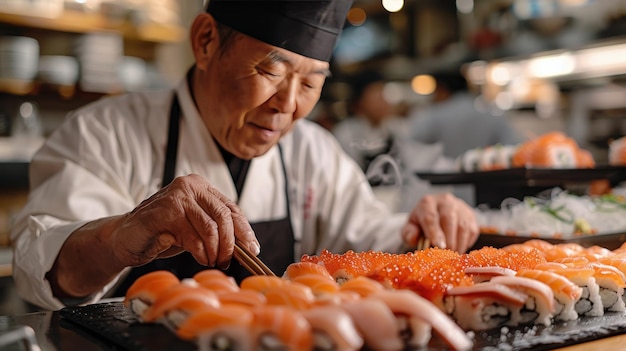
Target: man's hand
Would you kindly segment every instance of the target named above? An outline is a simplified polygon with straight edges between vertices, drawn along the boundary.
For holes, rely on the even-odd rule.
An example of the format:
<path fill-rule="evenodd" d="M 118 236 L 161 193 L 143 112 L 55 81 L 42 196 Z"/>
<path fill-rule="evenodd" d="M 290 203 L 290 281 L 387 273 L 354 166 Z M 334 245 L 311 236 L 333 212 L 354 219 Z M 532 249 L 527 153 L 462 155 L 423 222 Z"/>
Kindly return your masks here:
<path fill-rule="evenodd" d="M 80 297 L 89 295 L 103 287 L 125 268 L 145 264 L 157 258 L 172 256 L 185 250 L 190 252 L 199 263 L 209 266 L 228 267 L 234 251 L 235 238 L 253 253 L 258 254 L 260 250 L 258 242 L 250 225 L 237 205 L 218 191 L 205 179 L 195 174 L 178 178 L 146 200 L 129 213 L 122 215 L 99 219 L 89 223 L 74 231 L 63 245 L 54 265 L 47 276 L 56 297 Z"/>
<path fill-rule="evenodd" d="M 143 202 L 131 212 L 127 214 L 113 236 L 114 250 L 120 261 L 130 266 L 134 266 L 146 263 L 158 257 L 172 256 L 184 250 L 190 252 L 199 263 L 213 267 L 227 268 L 234 250 L 235 237 L 252 252 L 258 254 L 260 248 L 253 231 L 239 207 L 207 182 L 204 178 L 195 175 L 177 178 L 170 184 Z"/>
<path fill-rule="evenodd" d="M 402 236 L 404 240 L 408 245 L 413 246 L 417 244 L 418 237 L 423 236 L 429 239 L 433 246 L 441 248 L 446 248 L 457 251 L 462 253 L 466 251 L 474 244 L 478 237 L 479 231 L 474 211 L 465 202 L 450 194 L 437 194 L 425 196 L 410 213 L 408 221 L 402 229 Z"/>

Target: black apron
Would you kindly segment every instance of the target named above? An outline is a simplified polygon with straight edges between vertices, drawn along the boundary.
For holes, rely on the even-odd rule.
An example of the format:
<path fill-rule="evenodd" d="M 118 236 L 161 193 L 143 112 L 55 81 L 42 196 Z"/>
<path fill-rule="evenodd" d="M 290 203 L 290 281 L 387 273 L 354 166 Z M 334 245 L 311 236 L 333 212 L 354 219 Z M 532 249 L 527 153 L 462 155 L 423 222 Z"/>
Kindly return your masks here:
<path fill-rule="evenodd" d="M 295 242 L 291 220 L 291 215 L 289 205 L 289 199 L 288 182 L 282 149 L 278 143 L 278 147 L 285 183 L 285 194 L 287 206 L 287 217 L 282 219 L 255 223 L 250 223 L 261 246 L 261 251 L 259 258 L 274 272 L 278 275 L 282 275 L 288 265 L 294 262 L 294 246 Z M 189 252 L 186 251 L 178 255 L 169 258 L 157 259 L 142 266 L 134 267 L 128 275 L 116 289 L 113 296 L 124 296 L 129 286 L 139 277 L 147 273 L 157 270 L 168 270 L 172 272 L 180 279 L 189 278 L 198 272 L 209 268 L 198 263 Z M 166 186 L 174 179 L 178 145 L 179 128 L 181 115 L 179 100 L 175 92 L 170 112 L 170 119 L 162 186 Z M 236 261 L 236 260 L 232 259 L 229 268 L 224 272 L 239 282 L 251 274 Z"/>

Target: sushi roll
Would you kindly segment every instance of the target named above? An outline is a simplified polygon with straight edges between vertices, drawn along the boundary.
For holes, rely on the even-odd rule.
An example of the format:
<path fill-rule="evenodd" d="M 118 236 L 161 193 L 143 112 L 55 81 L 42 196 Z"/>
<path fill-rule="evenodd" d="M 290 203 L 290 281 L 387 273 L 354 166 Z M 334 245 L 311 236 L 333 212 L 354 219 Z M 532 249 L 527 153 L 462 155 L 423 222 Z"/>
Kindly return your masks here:
<path fill-rule="evenodd" d="M 254 350 L 254 343 L 250 336 L 250 331 L 252 327 L 253 315 L 252 311 L 248 308 L 240 306 L 222 306 L 219 308 L 206 308 L 191 315 L 179 326 L 175 333 L 181 339 L 195 342 L 198 346 L 198 351 L 245 351 Z"/>
<path fill-rule="evenodd" d="M 377 299 L 385 303 L 395 315 L 400 323 L 400 333 L 403 337 L 404 344 L 406 349 L 412 349 L 425 347 L 431 339 L 431 329 L 434 329 L 441 338 L 450 346 L 452 350 L 468 350 L 472 348 L 473 343 L 460 327 L 446 314 L 430 302 L 418 295 L 408 290 L 383 290 L 371 294 L 367 299 Z"/>
<path fill-rule="evenodd" d="M 173 286 L 180 284 L 180 281 L 171 271 L 159 270 L 148 273 L 140 277 L 130 286 L 125 295 L 123 303 L 131 312 L 135 316 L 141 320 L 145 312 L 153 303 L 162 292 Z"/>
<path fill-rule="evenodd" d="M 333 279 L 332 275 L 328 271 L 323 265 L 310 262 L 296 262 L 291 264 L 287 267 L 283 276 L 284 279 L 292 280 L 297 277 L 301 275 L 310 274 L 315 274 L 327 277 L 330 279 Z"/>
<path fill-rule="evenodd" d="M 242 290 L 244 289 L 234 292 L 222 293 L 218 293 L 217 296 L 219 301 L 222 305 L 226 305 L 230 304 L 246 306 L 251 307 L 266 304 L 268 299 L 261 293 L 257 291 L 253 290 Z"/>
<path fill-rule="evenodd" d="M 311 289 L 315 296 L 319 297 L 324 295 L 331 294 L 338 292 L 339 286 L 332 277 L 318 274 L 303 274 L 295 277 L 290 281 L 308 286 Z"/>
<path fill-rule="evenodd" d="M 503 169 L 508 169 L 512 167 L 512 159 L 514 154 L 517 149 L 517 145 L 495 145 L 497 151 L 494 157 L 492 169 L 494 170 Z"/>
<path fill-rule="evenodd" d="M 302 283 L 291 282 L 288 284 L 274 287 L 266 289 L 264 293 L 268 305 L 285 306 L 298 310 L 308 310 L 313 306 L 316 300 L 315 294 L 314 294 L 312 289 Z"/>
<path fill-rule="evenodd" d="M 475 148 L 464 152 L 456 161 L 458 170 L 461 172 L 475 172 L 480 170 L 480 166 L 482 157 L 483 149 L 481 148 Z"/>
<path fill-rule="evenodd" d="M 357 293 L 361 297 L 368 297 L 371 293 L 383 290 L 385 289 L 383 285 L 377 281 L 363 276 L 360 276 L 349 280 L 340 286 L 340 292 L 353 292 Z"/>
<path fill-rule="evenodd" d="M 490 280 L 495 283 L 502 284 L 513 289 L 520 291 L 528 295 L 528 297 L 522 309 L 513 309 L 513 315 L 511 318 L 510 325 L 515 326 L 519 324 L 525 324 L 531 322 L 548 326 L 550 325 L 556 309 L 553 292 L 549 286 L 539 281 L 519 276 L 497 276 Z"/>
<path fill-rule="evenodd" d="M 495 277 L 502 276 L 516 276 L 516 271 L 505 267 L 493 266 L 480 267 L 472 266 L 473 267 L 468 267 L 464 270 L 465 274 L 471 277 L 474 283 L 479 283 L 488 281 Z"/>
<path fill-rule="evenodd" d="M 216 292 L 235 292 L 241 289 L 240 288 L 234 278 L 227 275 L 221 271 L 214 269 L 208 269 L 197 273 L 193 276 L 193 280 L 197 282 L 201 286 Z"/>
<path fill-rule="evenodd" d="M 582 295 L 582 288 L 575 284 L 565 277 L 551 271 L 534 269 L 526 269 L 517 271 L 516 276 L 538 280 L 551 288 L 555 302 L 554 319 L 566 321 L 578 319 L 578 314 L 575 309 L 575 305 Z"/>
<path fill-rule="evenodd" d="M 626 165 L 626 137 L 621 137 L 610 142 L 609 147 L 609 154 L 608 156 L 609 160 L 609 164 L 613 166 L 621 166 Z"/>
<path fill-rule="evenodd" d="M 363 338 L 359 333 L 353 321 L 348 313 L 341 309 L 334 306 L 324 306 L 310 309 L 302 312 L 303 315 L 311 325 L 313 332 L 313 349 L 317 351 L 354 351 L 361 350 L 364 344 Z"/>
<path fill-rule="evenodd" d="M 516 290 L 510 288 L 502 284 L 495 283 L 490 281 L 469 286 L 460 286 L 451 288 L 447 291 L 447 295 L 444 301 L 446 312 L 453 317 L 460 327 L 466 330 L 470 330 L 479 331 L 492 329 L 512 324 L 517 324 L 517 320 L 512 319 L 516 317 L 527 301 L 528 295 Z"/>
<path fill-rule="evenodd" d="M 290 281 L 275 276 L 259 275 L 254 275 L 246 277 L 242 280 L 240 284 L 240 288 L 244 290 L 254 290 L 263 293 L 268 289 L 272 288 L 286 285 L 290 283 Z"/>
<path fill-rule="evenodd" d="M 195 312 L 209 307 L 218 309 L 221 305 L 216 294 L 210 290 L 200 287 L 196 287 L 183 284 L 178 284 L 162 292 L 148 309 L 144 313 L 142 318 L 145 323 L 161 323 L 172 330 L 176 330 L 184 321 L 187 317 Z"/>
<path fill-rule="evenodd" d="M 594 276 L 595 270 L 589 267 L 566 267 L 568 266 L 558 268 L 558 263 L 547 263 L 545 264 L 537 265 L 536 269 L 546 269 L 563 276 L 571 281 L 582 289 L 582 293 L 574 307 L 579 316 L 581 315 L 590 316 L 602 316 L 604 313 L 604 309 L 599 291 L 601 290 Z"/>
<path fill-rule="evenodd" d="M 301 313 L 292 308 L 283 306 L 261 305 L 251 309 L 253 316 L 250 332 L 253 342 L 253 346 L 252 350 L 275 351 L 291 350 L 294 351 L 309 351 L 313 349 L 313 331 L 311 325 Z"/>
<path fill-rule="evenodd" d="M 589 265 L 593 268 L 595 272 L 594 276 L 599 287 L 599 292 L 603 306 L 605 311 L 618 312 L 622 312 L 626 311 L 626 306 L 623 299 L 624 293 L 624 287 L 626 286 L 624 274 L 616 268 L 612 266 L 593 262 Z"/>
<path fill-rule="evenodd" d="M 482 149 L 478 162 L 477 171 L 488 171 L 497 169 L 496 164 L 496 160 L 499 150 L 498 146 L 489 146 Z"/>
<path fill-rule="evenodd" d="M 396 326 L 396 317 L 386 303 L 378 299 L 367 298 L 343 304 L 341 308 L 349 314 L 359 333 L 364 339 L 366 349 L 376 351 L 391 351 L 404 350 L 404 344 Z M 376 320 L 376 324 L 371 322 Z"/>

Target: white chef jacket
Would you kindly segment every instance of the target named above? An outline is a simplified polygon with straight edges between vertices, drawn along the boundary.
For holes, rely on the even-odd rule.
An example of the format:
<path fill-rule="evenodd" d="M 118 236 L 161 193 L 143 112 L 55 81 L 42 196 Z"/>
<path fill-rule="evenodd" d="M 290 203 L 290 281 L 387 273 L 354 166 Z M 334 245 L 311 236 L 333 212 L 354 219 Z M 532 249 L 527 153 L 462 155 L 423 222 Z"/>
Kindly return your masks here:
<path fill-rule="evenodd" d="M 143 92 L 105 98 L 73 112 L 49 138 L 33 158 L 30 168 L 31 190 L 27 204 L 17 216 L 11 235 L 14 250 L 13 275 L 19 294 L 29 302 L 50 310 L 62 308 L 65 304 L 53 296 L 45 275 L 51 268 L 66 238 L 77 228 L 95 219 L 129 212 L 141 202 L 160 189 L 165 159 L 168 119 L 173 90 L 158 92 Z M 349 249 L 360 251 L 369 249 L 393 252 L 404 250 L 400 234 L 401 226 L 408 220 L 405 213 L 392 214 L 374 195 L 358 165 L 344 152 L 331 134 L 311 121 L 301 120 L 281 140 L 289 189 L 291 219 L 296 243 L 294 260 L 298 261 L 303 254 L 319 254 L 323 248 L 339 254 Z M 182 115 L 176 169 L 176 177 L 193 173 L 204 177 L 229 198 L 237 202 L 250 222 L 268 221 L 286 217 L 287 211 L 282 168 L 278 148 L 274 147 L 251 163 L 245 186 L 239 199 L 227 166 L 209 132 L 204 125 L 189 92 L 187 84 L 184 80 L 175 90 L 180 100 Z M 104 288 L 80 303 L 95 303 L 111 290 L 128 268 Z"/>

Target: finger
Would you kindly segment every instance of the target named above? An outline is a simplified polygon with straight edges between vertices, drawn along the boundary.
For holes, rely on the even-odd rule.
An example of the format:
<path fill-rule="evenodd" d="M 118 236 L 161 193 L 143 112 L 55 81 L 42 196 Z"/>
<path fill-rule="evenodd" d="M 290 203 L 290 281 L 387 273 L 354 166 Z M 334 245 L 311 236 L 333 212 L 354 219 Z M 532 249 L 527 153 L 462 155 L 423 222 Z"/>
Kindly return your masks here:
<path fill-rule="evenodd" d="M 205 209 L 215 225 L 216 241 L 211 240 L 212 243 L 215 243 L 215 250 L 211 249 L 211 254 L 213 254 L 214 261 L 217 266 L 223 269 L 228 267 L 234 251 L 234 228 L 232 218 L 232 213 L 228 206 L 215 197 L 213 197 L 208 200 L 208 204 L 205 204 Z"/>
<path fill-rule="evenodd" d="M 420 227 L 422 235 L 423 235 L 430 239 L 433 246 L 441 248 L 446 248 L 446 243 L 444 234 L 440 226 L 440 220 L 436 201 L 433 196 L 425 196 L 414 210 L 410 213 L 409 221 Z"/>
<path fill-rule="evenodd" d="M 472 215 L 471 224 L 468 225 L 469 231 L 467 249 L 468 250 L 473 246 L 474 246 L 479 237 L 480 233 L 479 227 L 475 217 L 475 213 L 472 212 Z"/>
<path fill-rule="evenodd" d="M 185 250 L 180 247 L 176 246 L 171 246 L 166 250 L 161 252 L 158 256 L 160 258 L 167 258 L 175 256 L 185 251 Z"/>
<path fill-rule="evenodd" d="M 233 222 L 233 228 L 235 237 L 237 241 L 255 255 L 260 254 L 260 244 L 255 234 L 243 212 L 239 206 L 225 197 L 226 196 L 218 192 L 218 196 L 231 211 L 231 218 Z"/>
<path fill-rule="evenodd" d="M 186 232 L 179 232 L 181 242 L 184 249 L 190 252 L 199 263 L 212 267 L 217 265 L 220 247 L 220 230 L 219 225 L 215 219 L 209 214 L 205 210 L 202 206 L 195 202 L 188 206 L 184 213 L 187 221 L 187 225 L 193 229 Z"/>
<path fill-rule="evenodd" d="M 458 253 L 466 253 L 469 248 L 472 244 L 472 237 L 471 228 L 469 227 L 467 222 L 463 222 L 459 224 L 458 233 Z"/>
<path fill-rule="evenodd" d="M 409 246 L 410 247 L 416 247 L 417 243 L 418 235 L 419 237 L 420 233 L 419 227 L 414 224 L 410 222 L 406 223 L 408 224 L 405 224 L 401 231 L 401 236 L 405 244 Z"/>
<path fill-rule="evenodd" d="M 256 236 L 247 219 L 241 214 L 233 213 L 232 216 L 234 228 L 234 232 L 235 236 L 239 243 L 247 248 L 253 254 L 258 256 L 260 252 L 260 244 Z"/>
<path fill-rule="evenodd" d="M 457 215 L 455 211 L 453 211 L 452 206 L 443 205 L 438 213 L 441 213 L 441 223 L 440 225 L 443 231 L 445 238 L 445 243 L 446 247 L 452 250 L 458 250 L 459 246 L 457 245 L 459 244 L 457 236 L 461 233 L 458 232 L 458 219 Z"/>

